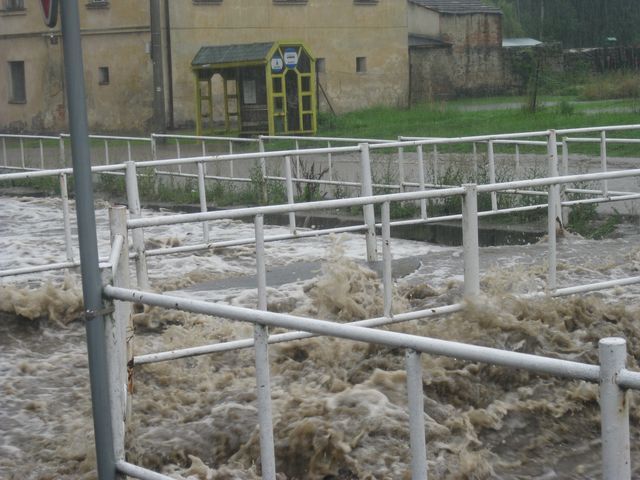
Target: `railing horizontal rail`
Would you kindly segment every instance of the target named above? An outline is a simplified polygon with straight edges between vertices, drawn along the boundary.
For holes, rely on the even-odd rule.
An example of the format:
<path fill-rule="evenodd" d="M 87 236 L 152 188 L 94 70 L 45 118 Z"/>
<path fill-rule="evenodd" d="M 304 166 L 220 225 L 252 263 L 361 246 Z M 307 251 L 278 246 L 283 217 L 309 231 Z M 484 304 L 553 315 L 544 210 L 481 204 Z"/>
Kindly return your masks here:
<path fill-rule="evenodd" d="M 363 197 L 318 201 L 301 204 L 265 206 L 217 211 L 132 219 L 128 221 L 128 228 L 138 228 L 165 225 L 177 223 L 188 223 L 225 218 L 239 218 L 251 215 L 264 214 L 263 215 L 340 208 L 383 203 L 387 202 L 416 200 L 461 195 L 465 193 L 463 187 L 438 190 L 406 192 Z M 478 192 L 495 192 L 530 187 L 540 187 L 552 185 L 603 179 L 610 179 L 640 176 L 640 168 L 631 170 L 616 171 L 516 181 L 493 184 L 477 185 Z"/>
<path fill-rule="evenodd" d="M 395 332 L 372 329 L 364 327 L 296 316 L 208 302 L 163 294 L 159 294 L 110 286 L 104 286 L 104 293 L 107 297 L 119 300 L 215 316 L 252 323 L 303 331 L 325 336 L 332 336 L 357 341 L 379 344 L 397 348 L 408 348 L 419 352 L 456 358 L 467 361 L 486 363 L 593 382 L 599 381 L 600 366 L 510 351 Z"/>
<path fill-rule="evenodd" d="M 117 461 L 115 466 L 117 471 L 126 475 L 142 480 L 174 480 L 174 478 L 169 476 L 164 475 L 156 472 L 130 463 L 123 460 Z"/>
<path fill-rule="evenodd" d="M 146 256 L 155 256 L 159 255 L 192 252 L 202 250 L 226 247 L 234 246 L 247 245 L 255 243 L 255 237 L 249 237 L 251 238 L 224 241 L 207 243 L 202 243 L 194 245 L 174 247 L 162 248 L 146 251 Z M 365 230 L 368 225 L 356 225 L 326 229 L 300 231 L 294 234 L 288 234 L 269 236 L 264 238 L 264 242 L 269 242 L 314 237 L 335 233 L 355 232 Z"/>
<path fill-rule="evenodd" d="M 322 137 L 316 136 L 312 137 L 298 136 L 280 136 L 262 135 L 258 138 L 272 140 L 292 140 L 307 141 L 311 142 L 316 141 L 332 142 L 367 143 L 386 143 L 390 141 L 389 139 L 376 139 L 360 138 L 338 137 Z"/>
<path fill-rule="evenodd" d="M 0 133 L 0 138 L 7 138 L 22 139 L 20 138 L 27 139 L 33 139 L 40 140 L 38 139 L 47 140 L 59 140 L 59 136 L 37 135 L 30 135 L 14 134 L 10 134 Z"/>
<path fill-rule="evenodd" d="M 135 356 L 134 365 L 154 363 L 176 359 L 235 350 L 252 347 L 254 343 L 253 337 L 237 340 L 214 344 Z M 397 314 L 392 317 L 380 317 L 352 322 L 347 324 L 370 328 L 390 325 L 409 321 L 458 312 L 463 309 L 463 304 L 458 303 L 450 305 Z M 267 341 L 271 344 L 280 343 L 314 337 L 316 334 L 298 331 L 271 335 Z"/>
<path fill-rule="evenodd" d="M 154 134 L 150 135 L 154 138 L 180 139 L 201 140 L 205 140 L 233 142 L 256 143 L 260 141 L 258 139 L 238 137 L 212 136 L 181 135 L 165 134 Z"/>
<path fill-rule="evenodd" d="M 607 137 L 605 142 L 609 144 L 613 143 L 626 144 L 624 143 L 632 144 L 636 144 L 640 143 L 640 139 L 627 138 L 623 138 Z M 603 141 L 599 138 L 564 138 L 565 141 L 573 143 L 600 143 Z"/>

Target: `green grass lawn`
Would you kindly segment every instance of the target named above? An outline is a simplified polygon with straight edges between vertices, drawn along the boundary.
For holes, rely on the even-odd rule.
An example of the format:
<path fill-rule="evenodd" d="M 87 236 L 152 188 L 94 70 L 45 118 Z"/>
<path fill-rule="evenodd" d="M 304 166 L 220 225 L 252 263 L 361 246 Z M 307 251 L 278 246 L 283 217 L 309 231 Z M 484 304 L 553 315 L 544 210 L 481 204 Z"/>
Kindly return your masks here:
<path fill-rule="evenodd" d="M 416 106 L 409 109 L 386 108 L 380 107 L 348 113 L 338 116 L 320 115 L 318 136 L 394 139 L 399 136 L 452 137 L 535 131 L 570 128 L 617 125 L 640 124 L 640 114 L 636 113 L 636 102 L 632 100 L 612 100 L 584 103 L 570 103 L 570 108 L 561 108 L 561 104 L 539 108 L 534 114 L 521 108 L 500 108 L 500 104 L 523 101 L 522 97 L 499 97 L 480 104 L 477 100 L 460 100 L 446 104 Z M 637 151 L 637 147 L 631 146 L 610 145 L 610 153 L 624 155 Z M 496 109 L 465 110 L 465 106 L 496 104 Z M 625 137 L 640 137 L 640 131 L 630 131 L 610 135 Z M 573 151 L 595 152 L 595 146 L 576 145 Z M 545 97 L 540 100 L 546 102 L 560 99 L 566 101 L 565 97 Z M 607 111 L 608 108 L 627 108 L 627 111 Z"/>

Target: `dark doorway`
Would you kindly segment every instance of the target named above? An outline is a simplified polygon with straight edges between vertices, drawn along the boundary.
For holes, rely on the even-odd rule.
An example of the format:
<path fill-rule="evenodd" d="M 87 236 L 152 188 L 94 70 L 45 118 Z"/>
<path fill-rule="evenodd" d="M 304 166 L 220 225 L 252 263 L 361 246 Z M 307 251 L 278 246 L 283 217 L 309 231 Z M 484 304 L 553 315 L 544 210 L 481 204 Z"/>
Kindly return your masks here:
<path fill-rule="evenodd" d="M 288 70 L 285 76 L 285 83 L 287 107 L 287 131 L 296 131 L 300 129 L 300 108 L 299 103 L 298 80 L 298 76 L 296 72 L 292 70 Z"/>

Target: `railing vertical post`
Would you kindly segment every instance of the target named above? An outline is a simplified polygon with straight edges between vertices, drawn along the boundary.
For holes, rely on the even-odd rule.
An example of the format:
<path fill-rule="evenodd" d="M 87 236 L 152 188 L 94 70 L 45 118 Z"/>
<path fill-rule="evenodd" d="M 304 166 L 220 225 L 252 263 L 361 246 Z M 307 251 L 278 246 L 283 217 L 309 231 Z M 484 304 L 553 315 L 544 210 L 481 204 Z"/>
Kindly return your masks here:
<path fill-rule="evenodd" d="M 601 419 L 602 451 L 603 459 L 602 463 L 603 479 L 608 480 L 631 480 L 630 456 L 629 405 L 627 392 L 618 386 L 617 379 L 620 372 L 626 365 L 626 341 L 622 338 L 610 338 L 602 338 L 599 342 L 600 374 L 600 397 Z"/>
<path fill-rule="evenodd" d="M 262 197 L 262 202 L 266 205 L 268 201 L 267 184 L 266 176 L 267 178 L 266 163 L 266 158 L 261 156 L 259 160 L 260 164 L 260 169 L 262 177 L 262 189 L 261 193 Z M 265 150 L 264 140 L 261 135 L 259 138 L 259 150 L 261 153 L 266 151 Z"/>
<path fill-rule="evenodd" d="M 515 148 L 515 162 L 516 178 L 520 178 L 521 171 L 520 158 L 520 148 L 519 144 L 516 143 Z"/>
<path fill-rule="evenodd" d="M 422 375 L 421 354 L 415 350 L 407 349 L 405 355 L 407 378 L 407 387 L 409 414 L 410 442 L 411 450 L 411 476 L 412 480 L 426 480 L 428 475 L 426 441 L 424 417 L 423 382 Z"/>
<path fill-rule="evenodd" d="M 151 151 L 153 161 L 158 159 L 157 148 L 157 140 L 156 135 L 152 133 L 150 137 Z"/>
<path fill-rule="evenodd" d="M 375 225 L 375 213 L 373 204 L 367 204 L 363 206 L 363 212 L 364 220 L 367 226 L 366 237 L 366 243 L 367 261 L 377 261 L 377 247 Z M 359 146 L 361 154 L 361 195 L 364 197 L 369 197 L 373 195 L 369 147 L 368 143 L 360 143 Z"/>
<path fill-rule="evenodd" d="M 465 194 L 462 198 L 462 216 L 463 238 L 464 270 L 464 290 L 465 296 L 470 297 L 480 294 L 480 285 L 479 250 L 478 227 L 477 190 L 477 184 L 463 184 L 465 190 Z"/>
<path fill-rule="evenodd" d="M 302 178 L 302 174 L 300 162 L 300 155 L 296 153 L 296 178 L 298 179 Z M 298 151 L 299 149 L 299 141 L 295 139 L 295 150 Z"/>
<path fill-rule="evenodd" d="M 433 177 L 433 181 L 434 185 L 438 185 L 439 181 L 438 166 L 438 149 L 436 144 L 433 145 L 432 155 Z"/>
<path fill-rule="evenodd" d="M 130 417 L 131 400 L 130 396 L 131 376 L 129 361 L 133 359 L 133 351 L 130 341 L 133 337 L 132 314 L 131 302 L 123 301 L 113 301 L 114 313 L 108 316 L 105 326 L 105 331 L 107 358 L 109 370 L 109 388 L 110 392 L 112 427 L 114 439 L 114 452 L 116 460 L 125 460 L 125 443 L 126 423 Z M 110 207 L 109 213 L 110 221 L 110 237 L 112 246 L 118 236 L 123 240 L 120 254 L 112 268 L 114 273 L 113 278 L 113 285 L 117 287 L 129 288 L 128 242 L 127 228 L 126 207 L 122 206 Z"/>
<path fill-rule="evenodd" d="M 294 205 L 294 197 L 292 176 L 291 165 L 291 156 L 286 156 L 284 160 L 285 166 L 286 185 L 287 201 L 289 205 Z M 290 211 L 288 215 L 289 215 L 289 223 L 290 233 L 294 235 L 296 234 L 296 223 L 295 212 Z"/>
<path fill-rule="evenodd" d="M 404 170 L 404 148 L 399 146 L 398 151 L 398 174 L 399 192 L 404 192 L 405 175 Z M 400 137 L 397 139 L 400 140 Z"/>
<path fill-rule="evenodd" d="M 420 191 L 425 191 L 425 171 L 423 149 L 422 145 L 417 146 L 418 163 L 418 167 L 419 183 Z M 420 200 L 421 218 L 426 219 L 428 218 L 427 209 L 427 200 L 423 198 Z"/>
<path fill-rule="evenodd" d="M 72 240 L 69 207 L 67 177 L 65 173 L 61 173 L 59 176 L 60 187 L 62 203 L 64 232 L 65 238 L 66 256 L 68 261 L 73 261 L 73 255 Z"/>
<path fill-rule="evenodd" d="M 393 284 L 392 279 L 392 260 L 390 244 L 390 206 L 389 202 L 383 202 L 381 209 L 382 233 L 383 261 L 383 288 L 384 316 L 387 318 L 391 318 L 393 314 L 392 291 Z"/>
<path fill-rule="evenodd" d="M 607 150 L 606 131 L 601 131 L 600 144 L 601 168 L 602 172 L 607 172 Z M 609 198 L 608 187 L 608 179 L 604 179 L 602 182 L 603 195 L 605 198 Z"/>
<path fill-rule="evenodd" d="M 569 170 L 568 166 L 569 160 L 569 148 L 568 139 L 567 137 L 563 137 L 562 142 L 562 175 L 564 175 L 565 176 L 569 174 Z"/>
<path fill-rule="evenodd" d="M 549 292 L 553 292 L 557 287 L 556 278 L 556 230 L 558 226 L 557 221 L 557 212 L 556 210 L 557 194 L 559 187 L 556 183 L 555 185 L 549 185 L 548 194 L 548 264 L 547 287 Z"/>
<path fill-rule="evenodd" d="M 549 169 L 548 173 L 550 177 L 559 177 L 559 170 L 557 148 L 557 138 L 555 130 L 549 130 L 548 134 L 547 149 L 548 153 Z M 560 195 L 560 186 L 558 185 L 552 190 L 555 197 L 554 201 L 555 213 L 557 221 L 561 223 L 562 221 L 562 207 Z"/>
<path fill-rule="evenodd" d="M 7 151 L 6 144 L 6 140 L 3 136 L 2 140 L 2 144 L 3 158 L 4 166 L 7 167 L 8 165 Z"/>
<path fill-rule="evenodd" d="M 229 161 L 229 175 L 232 179 L 234 176 L 234 161 L 235 160 L 231 159 Z M 229 141 L 229 153 L 230 155 L 233 154 L 233 142 L 231 141 Z"/>
<path fill-rule="evenodd" d="M 478 159 L 477 146 L 476 142 L 473 142 L 472 146 L 473 154 L 474 178 L 474 180 L 477 184 L 478 180 Z"/>
<path fill-rule="evenodd" d="M 128 161 L 132 161 L 131 143 L 130 141 L 127 141 L 127 157 Z"/>
<path fill-rule="evenodd" d="M 327 152 L 328 166 L 328 173 L 329 181 L 333 181 L 333 166 L 332 155 L 331 151 Z M 327 142 L 327 146 L 330 150 L 331 147 L 331 142 Z"/>
<path fill-rule="evenodd" d="M 204 162 L 200 160 L 197 164 L 198 172 L 198 187 L 200 207 L 201 212 L 207 212 L 207 205 L 206 190 L 205 181 Z M 209 243 L 209 229 L 207 220 L 202 222 L 203 234 L 203 239 L 205 243 Z"/>
<path fill-rule="evenodd" d="M 270 385 L 270 375 L 268 351 L 268 330 L 266 326 L 259 324 L 255 324 L 254 331 L 255 360 L 257 389 L 258 413 L 260 433 L 260 445 L 262 478 L 268 480 L 275 480 L 276 476 L 275 465 L 275 454 L 273 434 L 272 411 Z M 267 311 L 266 278 L 264 243 L 263 216 L 260 214 L 255 217 L 256 260 L 257 268 L 258 298 L 258 310 Z"/>
<path fill-rule="evenodd" d="M 202 140 L 202 155 L 203 157 L 207 156 L 206 145 L 206 144 L 205 140 Z M 203 163 L 204 172 L 205 177 L 207 172 L 207 167 L 206 163 L 204 165 Z"/>
<path fill-rule="evenodd" d="M 176 139 L 176 150 L 177 158 L 180 159 L 181 157 L 181 150 L 180 141 L 177 137 Z M 178 173 L 181 174 L 182 174 L 182 165 L 180 164 L 178 164 Z"/>
<path fill-rule="evenodd" d="M 22 138 L 20 138 L 20 147 L 21 161 L 21 165 L 24 170 L 26 167 L 25 159 L 24 142 Z"/>
<path fill-rule="evenodd" d="M 104 142 L 105 160 L 105 164 L 110 164 L 110 160 L 109 149 L 108 140 L 105 139 Z"/>
<path fill-rule="evenodd" d="M 494 149 L 494 144 L 493 140 L 489 140 L 487 148 L 488 150 L 489 174 L 489 181 L 492 185 L 496 183 L 495 156 Z M 491 198 L 492 211 L 497 211 L 497 194 L 495 191 L 490 192 Z"/>
<path fill-rule="evenodd" d="M 59 137 L 59 153 L 60 167 L 63 168 L 65 167 L 66 163 L 65 147 L 64 138 L 62 134 Z"/>
<path fill-rule="evenodd" d="M 149 290 L 149 282 L 147 269 L 143 229 L 137 228 L 132 231 L 133 248 L 136 254 L 135 262 L 136 266 L 136 275 L 138 287 L 143 290 Z M 132 160 L 126 163 L 126 170 L 125 177 L 128 205 L 131 218 L 141 218 L 141 209 L 136 171 L 136 165 Z"/>
<path fill-rule="evenodd" d="M 567 137 L 563 137 L 562 142 L 562 176 L 568 176 L 569 166 L 568 168 L 569 157 L 568 142 Z M 563 226 L 568 224 L 569 209 L 561 207 L 562 222 Z M 562 184 L 560 196 L 561 203 L 567 200 L 566 189 L 566 184 Z"/>
<path fill-rule="evenodd" d="M 41 138 L 39 141 L 40 158 L 40 162 L 41 168 L 43 171 L 45 168 L 44 153 L 43 142 Z"/>

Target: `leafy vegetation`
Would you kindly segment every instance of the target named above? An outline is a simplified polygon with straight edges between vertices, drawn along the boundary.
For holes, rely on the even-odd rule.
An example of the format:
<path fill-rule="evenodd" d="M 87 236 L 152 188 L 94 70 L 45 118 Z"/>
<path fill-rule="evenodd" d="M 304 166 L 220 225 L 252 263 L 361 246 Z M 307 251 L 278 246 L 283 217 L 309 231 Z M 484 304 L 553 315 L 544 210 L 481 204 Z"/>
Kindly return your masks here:
<path fill-rule="evenodd" d="M 562 42 L 563 48 L 604 46 L 609 44 L 614 37 L 618 44 L 630 45 L 640 41 L 640 35 L 637 26 L 640 22 L 640 4 L 635 0 L 493 0 L 493 3 L 501 8 L 504 15 L 503 26 L 505 36 L 519 37 L 527 36 L 546 41 Z"/>

